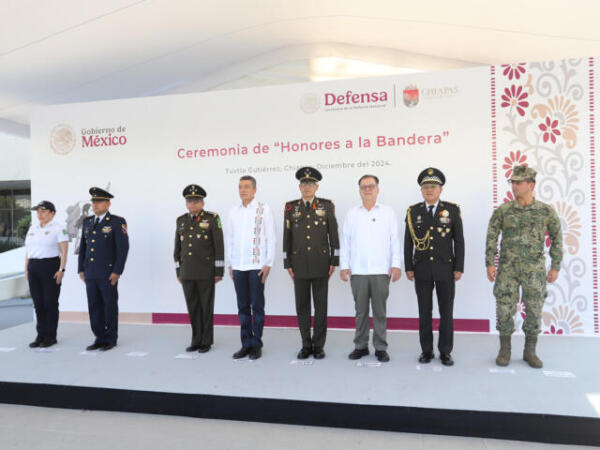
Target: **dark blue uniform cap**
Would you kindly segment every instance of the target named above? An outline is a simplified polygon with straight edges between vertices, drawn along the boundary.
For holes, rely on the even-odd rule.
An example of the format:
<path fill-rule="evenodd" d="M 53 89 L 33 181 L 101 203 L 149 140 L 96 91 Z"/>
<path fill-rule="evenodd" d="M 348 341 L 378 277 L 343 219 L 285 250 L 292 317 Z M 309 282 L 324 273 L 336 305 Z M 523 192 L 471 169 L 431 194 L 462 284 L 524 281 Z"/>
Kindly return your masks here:
<path fill-rule="evenodd" d="M 48 210 L 52 212 L 56 212 L 55 206 L 52 202 L 43 200 L 36 205 L 31 208 L 32 211 L 40 209 L 44 210 Z"/>
<path fill-rule="evenodd" d="M 90 199 L 93 201 L 98 201 L 109 200 L 113 198 L 114 196 L 107 191 L 101 188 L 95 187 L 91 187 L 93 188 L 90 188 L 89 192 L 92 198 Z"/>
<path fill-rule="evenodd" d="M 420 173 L 417 180 L 419 185 L 428 184 L 440 184 L 442 187 L 445 183 L 445 176 L 438 168 L 429 167 Z"/>

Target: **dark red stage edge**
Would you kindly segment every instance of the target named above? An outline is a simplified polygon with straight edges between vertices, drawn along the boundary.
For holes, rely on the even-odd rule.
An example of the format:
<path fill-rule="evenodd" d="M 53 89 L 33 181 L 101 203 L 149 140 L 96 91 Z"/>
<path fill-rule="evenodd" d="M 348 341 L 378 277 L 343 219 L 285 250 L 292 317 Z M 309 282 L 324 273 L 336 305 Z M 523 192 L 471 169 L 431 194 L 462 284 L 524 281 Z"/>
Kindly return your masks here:
<path fill-rule="evenodd" d="M 489 320 L 485 319 L 454 319 L 454 325 L 455 331 L 462 332 L 490 332 L 490 327 Z M 152 313 L 152 324 L 189 324 L 189 319 L 187 314 L 183 313 Z M 283 327 L 298 328 L 296 316 L 288 315 L 267 315 L 265 319 L 265 326 L 270 327 Z M 418 330 L 418 318 L 387 318 L 387 325 L 388 330 Z M 355 329 L 355 321 L 354 317 L 330 316 L 328 319 L 328 328 L 347 329 Z M 231 314 L 215 314 L 214 319 L 214 325 L 239 326 L 239 321 L 237 315 Z M 433 324 L 434 330 L 437 330 L 439 326 L 439 319 L 434 319 Z"/>

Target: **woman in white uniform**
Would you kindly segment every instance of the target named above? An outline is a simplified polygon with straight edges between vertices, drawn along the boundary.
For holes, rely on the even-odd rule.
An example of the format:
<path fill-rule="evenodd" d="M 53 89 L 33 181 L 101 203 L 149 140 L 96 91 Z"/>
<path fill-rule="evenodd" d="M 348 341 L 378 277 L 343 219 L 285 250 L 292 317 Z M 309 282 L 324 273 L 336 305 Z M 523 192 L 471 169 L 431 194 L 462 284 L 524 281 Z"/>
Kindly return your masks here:
<path fill-rule="evenodd" d="M 34 303 L 37 323 L 37 338 L 28 345 L 32 348 L 39 347 L 49 347 L 57 343 L 57 330 L 59 313 L 58 306 L 58 300 L 67 258 L 68 242 L 68 236 L 65 227 L 53 220 L 56 212 L 54 204 L 48 201 L 43 201 L 32 208 L 37 214 L 38 223 L 32 223 L 25 240 L 26 252 L 25 272 L 29 285 L 31 295 Z"/>

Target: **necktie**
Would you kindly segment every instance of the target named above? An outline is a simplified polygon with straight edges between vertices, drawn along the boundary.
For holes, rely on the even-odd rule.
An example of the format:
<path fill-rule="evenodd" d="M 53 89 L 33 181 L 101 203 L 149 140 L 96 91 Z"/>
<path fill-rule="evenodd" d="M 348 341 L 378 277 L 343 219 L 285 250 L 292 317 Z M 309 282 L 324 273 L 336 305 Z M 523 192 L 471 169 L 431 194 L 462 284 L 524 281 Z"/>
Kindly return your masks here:
<path fill-rule="evenodd" d="M 95 218 L 94 227 L 96 227 L 98 225 L 100 220 L 99 217 L 97 217 Z"/>
<path fill-rule="evenodd" d="M 436 205 L 429 205 L 428 208 L 428 212 L 429 216 L 433 219 L 433 210 L 435 206 Z"/>
<path fill-rule="evenodd" d="M 306 207 L 310 209 L 310 202 L 308 201 L 306 201 Z"/>

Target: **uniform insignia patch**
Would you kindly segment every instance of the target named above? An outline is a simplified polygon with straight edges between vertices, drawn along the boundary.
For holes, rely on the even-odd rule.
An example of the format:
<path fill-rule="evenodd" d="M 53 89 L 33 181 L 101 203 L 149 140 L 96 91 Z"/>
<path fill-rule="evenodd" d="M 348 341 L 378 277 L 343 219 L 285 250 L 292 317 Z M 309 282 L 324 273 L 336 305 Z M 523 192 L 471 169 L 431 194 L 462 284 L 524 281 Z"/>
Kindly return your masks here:
<path fill-rule="evenodd" d="M 121 226 L 123 234 L 127 234 L 127 228 L 126 224 L 122 224 Z"/>
<path fill-rule="evenodd" d="M 112 231 L 112 227 L 108 226 L 104 226 L 106 227 L 103 227 L 101 231 L 104 233 L 110 233 Z"/>

